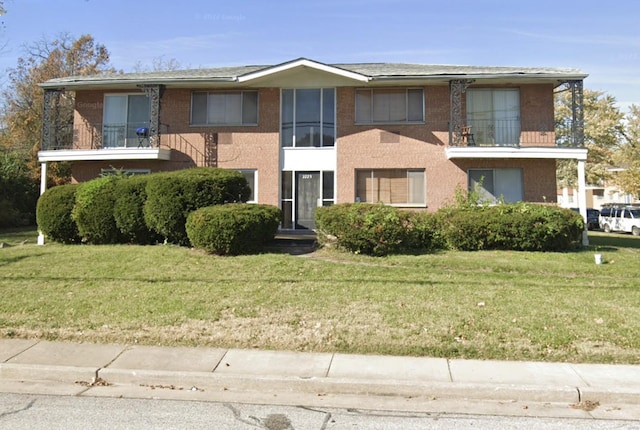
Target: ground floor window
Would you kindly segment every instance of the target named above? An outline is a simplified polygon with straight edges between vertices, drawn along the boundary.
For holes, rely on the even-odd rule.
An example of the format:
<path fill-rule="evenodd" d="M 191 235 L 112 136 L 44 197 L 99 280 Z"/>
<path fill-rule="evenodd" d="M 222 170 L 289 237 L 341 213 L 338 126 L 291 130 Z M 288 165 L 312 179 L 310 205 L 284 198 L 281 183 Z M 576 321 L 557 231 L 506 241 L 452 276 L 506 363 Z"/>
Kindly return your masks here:
<path fill-rule="evenodd" d="M 250 203 L 256 203 L 258 199 L 257 198 L 257 183 L 258 185 L 257 178 L 258 174 L 256 170 L 248 169 L 239 169 L 238 171 L 243 174 L 248 183 L 251 190 L 251 193 L 247 202 Z"/>
<path fill-rule="evenodd" d="M 356 201 L 372 203 L 383 203 L 393 205 L 422 206 L 426 204 L 426 186 L 425 173 L 424 169 L 360 169 L 356 171 Z"/>
<path fill-rule="evenodd" d="M 119 175 L 124 176 L 130 176 L 143 174 L 147 174 L 151 173 L 151 169 L 130 169 L 122 168 L 118 169 L 114 168 L 110 168 L 106 169 L 101 169 L 100 176 Z"/>
<path fill-rule="evenodd" d="M 522 170 L 517 168 L 506 169 L 469 169 L 468 174 L 468 187 L 469 191 L 478 191 L 482 200 L 488 202 L 495 202 L 502 201 L 509 203 L 521 201 L 524 199 L 522 174 Z"/>
<path fill-rule="evenodd" d="M 334 171 L 282 171 L 281 176 L 281 203 L 282 215 L 281 228 L 286 229 L 315 229 L 315 209 L 319 206 L 329 206 L 335 203 L 335 176 Z"/>

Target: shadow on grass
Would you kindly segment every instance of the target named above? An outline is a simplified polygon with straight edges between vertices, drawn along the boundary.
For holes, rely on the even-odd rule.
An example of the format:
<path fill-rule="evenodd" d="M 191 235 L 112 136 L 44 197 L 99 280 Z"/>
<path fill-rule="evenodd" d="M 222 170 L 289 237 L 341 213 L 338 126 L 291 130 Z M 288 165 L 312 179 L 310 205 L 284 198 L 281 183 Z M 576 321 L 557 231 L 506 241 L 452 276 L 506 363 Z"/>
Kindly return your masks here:
<path fill-rule="evenodd" d="M 13 246 L 26 243 L 33 244 L 37 242 L 38 233 L 36 227 L 32 226 L 23 227 L 11 228 L 0 229 L 0 243 L 5 243 Z"/>
<path fill-rule="evenodd" d="M 593 250 L 596 249 L 600 251 L 616 251 L 621 248 L 640 249 L 640 237 L 634 236 L 630 234 L 619 233 L 589 232 L 589 244 L 590 242 L 589 250 Z"/>

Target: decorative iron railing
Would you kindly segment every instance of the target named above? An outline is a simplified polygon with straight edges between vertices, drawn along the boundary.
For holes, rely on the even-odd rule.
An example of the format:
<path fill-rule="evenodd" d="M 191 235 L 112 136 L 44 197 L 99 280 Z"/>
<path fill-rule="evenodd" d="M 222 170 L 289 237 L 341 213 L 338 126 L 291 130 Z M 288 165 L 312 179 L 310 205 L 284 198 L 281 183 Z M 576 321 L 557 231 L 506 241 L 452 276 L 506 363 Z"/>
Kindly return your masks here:
<path fill-rule="evenodd" d="M 49 125 L 48 133 L 49 141 L 43 141 L 43 150 L 78 149 L 140 148 L 151 147 L 150 140 L 148 123 L 129 123 L 125 124 L 113 123 L 100 123 L 77 125 L 75 127 L 71 125 Z"/>
<path fill-rule="evenodd" d="M 415 127 L 424 127 L 432 133 L 435 140 L 449 146 L 474 146 L 483 147 L 506 146 L 542 146 L 546 147 L 561 146 L 574 146 L 571 136 L 571 129 L 567 130 L 566 124 L 556 125 L 555 130 L 553 124 L 535 124 L 518 120 L 475 120 L 467 122 L 456 130 L 450 129 L 451 125 L 445 121 L 432 121 L 421 124 L 402 125 L 384 124 L 369 126 L 380 130 L 382 135 L 392 134 L 399 141 L 400 136 L 419 136 L 425 134 Z M 94 123 L 96 124 L 66 125 L 62 126 L 50 125 L 48 131 L 48 142 L 43 142 L 43 150 L 79 149 L 145 148 L 152 147 L 147 123 L 111 124 Z M 162 147 L 187 150 L 202 164 L 211 164 L 217 156 L 205 153 L 216 145 L 211 143 L 217 138 L 210 138 L 217 133 L 206 133 L 204 150 L 198 149 L 201 145 L 193 145 L 190 140 L 180 134 L 170 133 L 168 127 L 161 125 L 160 139 L 155 139 Z M 147 131 L 141 133 L 141 128 Z"/>
<path fill-rule="evenodd" d="M 508 146 L 512 147 L 527 146 L 537 146 L 552 147 L 557 145 L 556 138 L 556 132 L 552 124 L 534 124 L 516 119 L 508 120 L 479 120 L 470 120 L 456 130 L 451 130 L 449 142 L 449 146 L 472 146 L 485 147 Z"/>

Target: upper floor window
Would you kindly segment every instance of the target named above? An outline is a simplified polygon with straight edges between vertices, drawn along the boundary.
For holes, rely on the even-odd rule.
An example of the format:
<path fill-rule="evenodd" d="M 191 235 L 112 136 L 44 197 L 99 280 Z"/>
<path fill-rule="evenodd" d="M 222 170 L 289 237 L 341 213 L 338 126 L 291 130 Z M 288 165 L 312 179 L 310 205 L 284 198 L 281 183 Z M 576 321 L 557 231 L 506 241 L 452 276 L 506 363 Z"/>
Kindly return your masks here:
<path fill-rule="evenodd" d="M 258 91 L 230 91 L 226 92 L 192 92 L 191 115 L 191 125 L 257 125 L 258 121 Z"/>
<path fill-rule="evenodd" d="M 520 98 L 518 89 L 468 89 L 466 102 L 467 122 L 472 128 L 475 143 L 480 145 L 517 146 L 520 141 Z"/>
<path fill-rule="evenodd" d="M 281 126 L 281 143 L 283 147 L 323 147 L 334 146 L 335 140 L 335 91 L 332 87 L 322 89 L 282 89 Z"/>
<path fill-rule="evenodd" d="M 424 93 L 422 88 L 414 88 L 388 89 L 384 89 L 360 89 L 356 90 L 356 123 L 366 124 L 373 123 L 405 123 L 424 122 Z"/>
<path fill-rule="evenodd" d="M 148 146 L 148 143 L 141 142 L 140 138 L 136 131 L 140 128 L 149 128 L 150 112 L 150 102 L 148 97 L 143 94 L 110 94 L 104 96 L 103 127 L 103 138 L 102 145 L 106 148 Z"/>

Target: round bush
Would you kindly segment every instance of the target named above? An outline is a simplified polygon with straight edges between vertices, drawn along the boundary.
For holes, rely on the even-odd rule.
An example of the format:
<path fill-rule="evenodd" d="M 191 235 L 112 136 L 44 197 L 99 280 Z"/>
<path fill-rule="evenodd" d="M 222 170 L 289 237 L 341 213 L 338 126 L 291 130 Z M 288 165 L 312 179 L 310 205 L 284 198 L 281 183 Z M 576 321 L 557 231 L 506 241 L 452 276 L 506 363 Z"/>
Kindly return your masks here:
<path fill-rule="evenodd" d="M 354 203 L 344 203 L 316 209 L 316 223 L 319 243 L 324 245 L 333 242 L 339 247 L 355 253 L 360 253 L 368 255 L 381 256 L 405 251 L 410 247 L 412 242 L 409 238 L 411 221 L 411 213 L 393 207 L 380 204 Z"/>
<path fill-rule="evenodd" d="M 54 241 L 68 244 L 81 242 L 77 226 L 71 215 L 73 209 L 75 204 L 76 193 L 78 186 L 77 184 L 66 184 L 47 189 L 40 197 L 37 202 L 36 213 L 37 222 L 39 230 L 48 238 Z"/>
<path fill-rule="evenodd" d="M 203 207 L 234 202 L 246 202 L 250 194 L 250 189 L 244 176 L 236 171 L 214 168 L 195 168 L 159 174 L 151 175 L 146 188 L 147 198 L 144 208 L 145 223 L 169 242 L 188 246 L 189 241 L 185 228 L 186 219 L 190 212 Z"/>
<path fill-rule="evenodd" d="M 210 253 L 221 255 L 235 255 L 255 253 L 261 250 L 265 244 L 273 240 L 278 228 L 281 215 L 280 209 L 274 206 L 266 205 L 236 203 L 202 208 L 191 213 L 188 217 L 186 223 L 186 229 L 189 239 L 194 247 L 203 249 Z"/>
<path fill-rule="evenodd" d="M 79 233 L 83 241 L 95 244 L 100 244 L 117 243 L 122 242 L 122 237 L 114 219 L 114 206 L 115 200 L 114 191 L 116 182 L 122 180 L 121 176 L 112 175 L 104 177 L 98 178 L 80 184 L 76 193 L 76 203 L 72 213 L 72 217 L 77 224 Z"/>
<path fill-rule="evenodd" d="M 153 244 L 163 239 L 148 227 L 145 222 L 143 209 L 146 201 L 146 187 L 151 175 L 135 175 L 115 182 L 114 195 L 114 219 L 124 241 L 136 244 Z"/>

